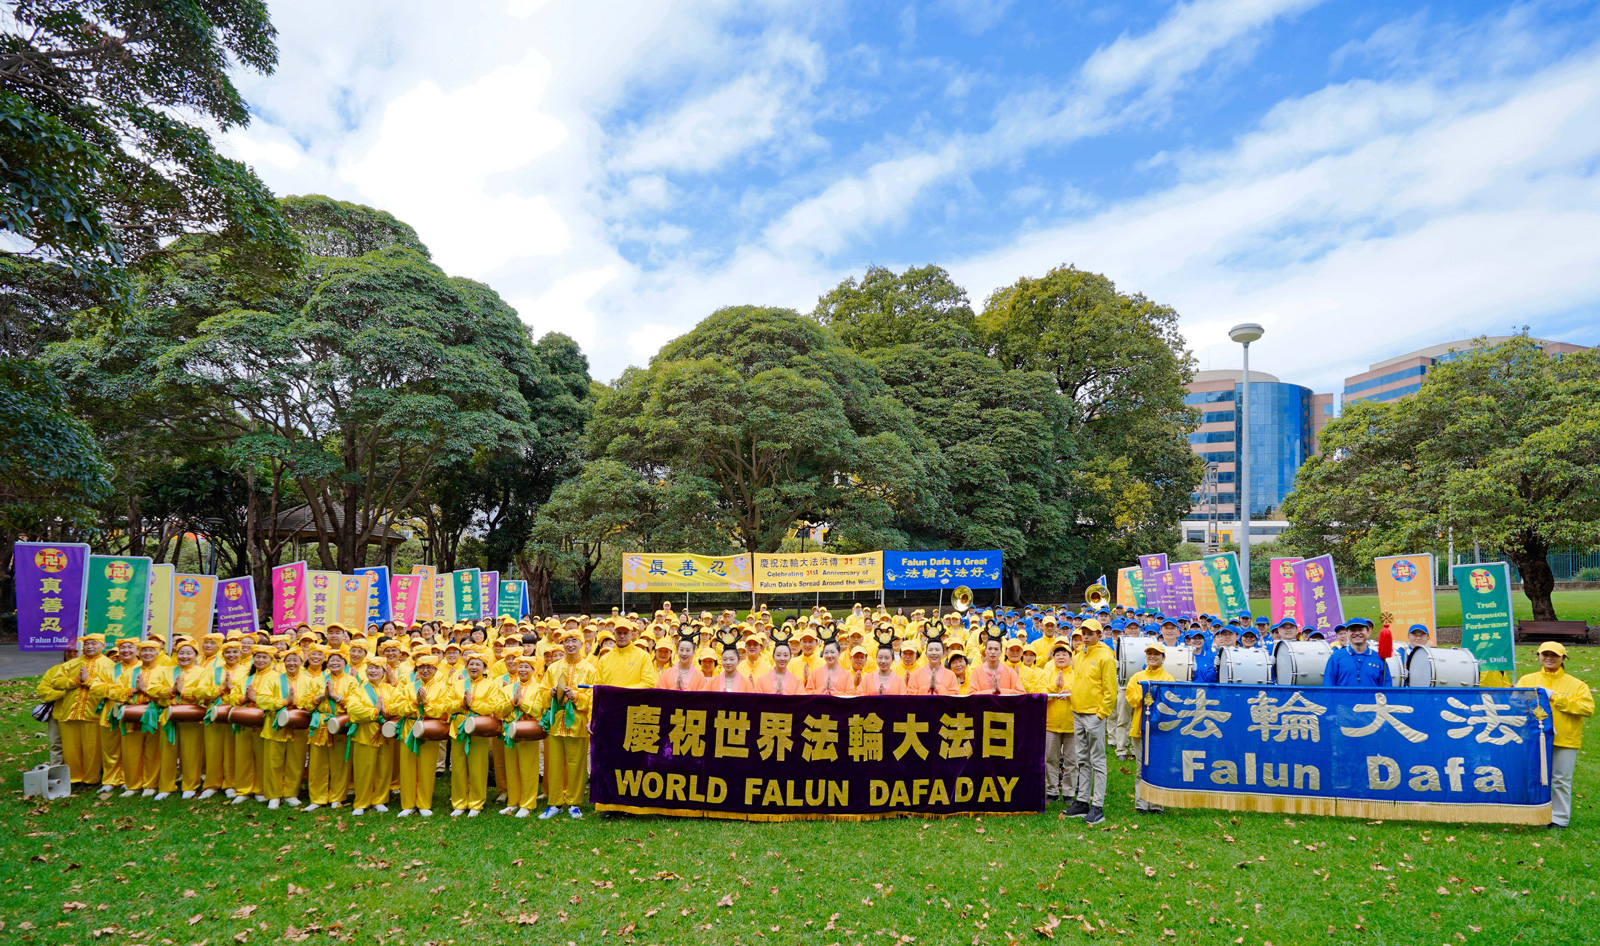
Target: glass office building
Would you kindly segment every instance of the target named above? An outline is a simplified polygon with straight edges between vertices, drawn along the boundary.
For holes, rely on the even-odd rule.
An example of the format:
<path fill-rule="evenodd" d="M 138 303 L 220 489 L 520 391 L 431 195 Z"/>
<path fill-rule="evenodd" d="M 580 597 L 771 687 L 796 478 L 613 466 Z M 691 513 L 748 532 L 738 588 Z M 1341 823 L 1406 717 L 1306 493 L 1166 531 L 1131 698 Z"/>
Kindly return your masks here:
<path fill-rule="evenodd" d="M 1331 416 L 1332 395 L 1318 395 L 1302 385 L 1284 383 L 1272 376 L 1252 370 L 1250 385 L 1250 515 L 1266 532 L 1260 535 L 1252 528 L 1254 542 L 1282 530 L 1266 522 L 1280 519 L 1283 500 L 1292 490 L 1299 466 L 1315 452 L 1315 431 L 1322 425 L 1314 422 L 1320 412 Z M 1211 464 L 1206 484 L 1193 497 L 1195 505 L 1187 518 L 1191 523 L 1201 520 L 1238 521 L 1237 502 L 1238 443 L 1245 434 L 1242 415 L 1243 373 L 1236 370 L 1198 372 L 1184 400 L 1201 412 L 1201 426 L 1189 436 L 1192 449 Z M 1186 534 L 1196 527 L 1188 525 L 1185 538 L 1192 541 L 1196 537 Z"/>

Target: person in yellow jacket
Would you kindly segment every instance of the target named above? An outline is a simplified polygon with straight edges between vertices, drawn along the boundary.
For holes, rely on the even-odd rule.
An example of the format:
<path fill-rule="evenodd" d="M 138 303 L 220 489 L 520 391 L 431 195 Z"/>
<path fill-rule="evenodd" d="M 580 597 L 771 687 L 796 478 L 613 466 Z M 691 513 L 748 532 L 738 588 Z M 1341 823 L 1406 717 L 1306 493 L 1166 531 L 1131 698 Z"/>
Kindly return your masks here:
<path fill-rule="evenodd" d="M 1085 824 L 1097 824 L 1104 820 L 1103 808 L 1107 783 L 1106 737 L 1107 721 L 1115 710 L 1117 693 L 1115 658 L 1110 648 L 1100 642 L 1102 628 L 1097 619 L 1084 620 L 1081 629 L 1083 647 L 1074 658 L 1070 700 L 1073 707 L 1076 757 L 1075 800 L 1064 812 L 1071 817 L 1085 817 Z"/>
<path fill-rule="evenodd" d="M 202 666 L 202 675 L 207 678 L 206 687 L 208 714 L 203 728 L 205 771 L 201 791 L 197 797 L 201 800 L 209 799 L 220 791 L 226 791 L 229 797 L 233 797 L 234 735 L 228 724 L 214 721 L 211 716 L 218 705 L 226 705 L 225 697 L 231 692 L 235 680 L 241 678 L 246 671 L 249 662 L 241 660 L 241 645 L 238 639 L 223 640 L 220 635 L 210 634 L 207 639 L 216 638 L 220 643 L 216 659 Z"/>
<path fill-rule="evenodd" d="M 572 819 L 583 817 L 579 805 L 584 794 L 588 760 L 588 726 L 593 695 L 592 684 L 596 669 L 581 656 L 582 636 L 569 632 L 562 639 L 563 658 L 548 666 L 534 709 L 543 718 L 548 717 L 545 772 L 548 807 L 538 817 L 546 820 L 556 816 L 564 806 Z"/>
<path fill-rule="evenodd" d="M 476 716 L 502 716 L 506 711 L 509 699 L 502 688 L 486 674 L 488 659 L 475 651 L 464 660 L 464 677 L 457 677 L 460 695 L 460 708 L 450 719 L 451 752 L 451 790 L 452 818 L 465 814 L 475 818 L 487 801 L 489 768 L 492 757 L 492 737 L 472 735 L 465 728 L 466 721 Z"/>
<path fill-rule="evenodd" d="M 535 674 L 541 669 L 537 658 L 519 654 L 513 658 L 510 680 L 506 687 L 508 702 L 503 718 L 507 738 L 501 742 L 506 746 L 508 784 L 507 804 L 499 813 L 525 819 L 536 806 L 540 790 L 540 741 L 510 741 L 511 726 L 521 718 L 538 718 L 536 710 L 543 681 Z"/>
<path fill-rule="evenodd" d="M 344 701 L 348 692 L 357 682 L 347 671 L 347 659 L 344 653 L 320 644 L 312 645 L 311 651 L 324 657 L 321 688 L 308 736 L 308 803 L 304 810 L 309 812 L 324 806 L 337 808 L 344 802 L 351 788 L 352 754 L 350 726 L 343 728 L 336 734 L 329 731 L 328 724 L 334 717 L 349 714 Z"/>
<path fill-rule="evenodd" d="M 1052 648 L 1050 664 L 1032 673 L 1024 682 L 1028 692 L 1044 694 L 1046 698 L 1045 791 L 1047 804 L 1056 801 L 1065 790 L 1068 795 L 1074 794 L 1076 757 L 1074 742 L 1074 724 L 1071 699 L 1072 668 L 1071 649 L 1068 642 L 1060 641 Z"/>
<path fill-rule="evenodd" d="M 123 797 L 139 794 L 149 797 L 156 795 L 160 772 L 160 751 L 157 721 L 160 711 L 153 715 L 147 710 L 145 717 L 135 723 L 122 720 L 123 706 L 150 704 L 151 696 L 149 688 L 153 681 L 159 689 L 162 683 L 154 679 L 160 669 L 161 641 L 147 639 L 136 643 L 137 664 L 131 674 L 121 675 L 108 691 L 113 717 L 119 720 L 121 727 L 121 757 L 126 788 Z"/>
<path fill-rule="evenodd" d="M 126 784 L 126 777 L 121 761 L 121 745 L 122 721 L 116 711 L 119 707 L 110 698 L 111 690 L 134 676 L 138 669 L 137 642 L 130 638 L 117 642 L 114 659 L 100 665 L 98 675 L 92 678 L 91 693 L 100 721 L 99 737 L 102 757 L 101 778 L 101 792 L 108 793 Z"/>
<path fill-rule="evenodd" d="M 240 804 L 253 797 L 258 801 L 265 802 L 265 748 L 261 728 L 233 724 L 234 752 L 234 767 L 230 789 L 233 804 Z M 254 644 L 249 647 L 250 662 L 244 673 L 235 678 L 232 690 L 224 696 L 224 701 L 231 707 L 258 708 L 255 699 L 257 684 L 275 671 L 276 648 L 268 644 Z"/>
<path fill-rule="evenodd" d="M 300 803 L 298 796 L 305 766 L 308 730 L 279 728 L 277 718 L 279 711 L 286 708 L 313 709 L 320 694 L 318 681 L 302 673 L 301 656 L 299 650 L 287 649 L 281 653 L 281 665 L 277 670 L 257 674 L 251 687 L 255 704 L 267 714 L 261 730 L 264 765 L 261 781 L 269 809 L 277 809 L 282 801 L 297 807 Z"/>
<path fill-rule="evenodd" d="M 41 678 L 37 691 L 41 699 L 54 703 L 52 718 L 60 728 L 64 763 L 68 766 L 73 784 L 101 785 L 102 765 L 99 716 L 96 710 L 98 701 L 92 692 L 95 679 L 109 671 L 111 662 L 102 655 L 104 635 L 92 634 L 81 638 L 80 653 L 47 671 Z"/>
<path fill-rule="evenodd" d="M 403 743 L 400 755 L 401 807 L 399 818 L 417 814 L 423 817 L 431 817 L 440 742 L 416 739 L 411 730 L 420 719 L 447 720 L 459 707 L 459 695 L 449 678 L 439 671 L 439 658 L 431 654 L 420 654 L 412 659 L 416 680 L 406 701 L 409 711 L 398 719 L 397 737 Z"/>
<path fill-rule="evenodd" d="M 1144 705 L 1144 694 L 1142 684 L 1146 682 L 1174 682 L 1174 677 L 1163 668 L 1166 650 L 1160 641 L 1153 638 L 1144 646 L 1145 668 L 1131 675 L 1125 688 L 1125 699 L 1132 712 L 1130 731 L 1132 754 L 1135 764 L 1135 811 L 1154 814 L 1162 813 L 1162 807 L 1148 804 L 1143 799 L 1139 779 L 1142 768 L 1142 724 Z"/>
<path fill-rule="evenodd" d="M 386 803 L 390 792 L 389 754 L 382 728 L 387 719 L 404 716 L 409 708 L 407 687 L 393 687 L 388 683 L 386 665 L 379 661 L 368 661 L 365 680 L 349 688 L 344 704 L 356 729 L 350 738 L 351 766 L 355 787 L 352 815 L 361 816 L 370 808 L 378 812 L 388 812 Z"/>
<path fill-rule="evenodd" d="M 1552 820 L 1549 827 L 1563 830 L 1569 826 L 1572 803 L 1572 786 L 1577 757 L 1581 746 L 1584 721 L 1595 714 L 1595 705 L 1590 689 L 1585 683 L 1565 671 L 1566 650 L 1561 643 L 1547 642 L 1539 646 L 1537 653 L 1541 666 L 1540 671 L 1524 675 L 1517 682 L 1518 687 L 1538 687 L 1546 691 L 1552 709 L 1554 733 L 1554 749 L 1551 761 Z"/>
<path fill-rule="evenodd" d="M 161 754 L 160 791 L 156 797 L 158 801 L 179 787 L 178 778 L 181 770 L 182 799 L 194 799 L 204 781 L 205 724 L 201 721 L 174 722 L 170 719 L 171 707 L 179 705 L 203 705 L 215 696 L 208 688 L 209 679 L 201 664 L 198 644 L 187 638 L 177 638 L 172 655 L 176 666 L 165 668 L 164 679 L 169 691 L 154 701 L 162 707 L 160 743 Z"/>
<path fill-rule="evenodd" d="M 631 623 L 619 622 L 616 627 L 617 647 L 599 658 L 596 662 L 597 670 L 595 684 L 632 688 L 648 688 L 654 686 L 653 662 L 650 655 L 633 645 L 637 632 Z M 758 662 L 760 653 L 759 646 L 756 651 Z"/>

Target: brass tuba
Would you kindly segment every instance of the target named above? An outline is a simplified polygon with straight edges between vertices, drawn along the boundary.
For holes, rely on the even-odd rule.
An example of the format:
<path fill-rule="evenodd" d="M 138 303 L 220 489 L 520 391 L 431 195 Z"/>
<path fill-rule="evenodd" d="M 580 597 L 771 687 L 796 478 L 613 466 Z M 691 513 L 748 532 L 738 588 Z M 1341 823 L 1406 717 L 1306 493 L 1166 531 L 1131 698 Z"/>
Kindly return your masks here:
<path fill-rule="evenodd" d="M 959 612 L 963 613 L 971 607 L 972 603 L 972 594 L 971 589 L 964 585 L 958 587 L 953 591 L 951 600 L 954 608 Z"/>
<path fill-rule="evenodd" d="M 1110 599 L 1109 589 L 1103 584 L 1096 583 L 1085 589 L 1085 601 L 1091 607 L 1097 609 L 1108 604 Z"/>

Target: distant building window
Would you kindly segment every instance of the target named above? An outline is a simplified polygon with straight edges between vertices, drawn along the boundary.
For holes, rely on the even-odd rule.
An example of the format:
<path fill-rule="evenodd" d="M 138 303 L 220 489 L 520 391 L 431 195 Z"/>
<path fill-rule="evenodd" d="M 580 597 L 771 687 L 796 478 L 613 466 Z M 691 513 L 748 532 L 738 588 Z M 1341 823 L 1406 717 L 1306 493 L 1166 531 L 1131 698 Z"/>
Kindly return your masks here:
<path fill-rule="evenodd" d="M 1193 433 L 1189 435 L 1189 443 L 1194 444 L 1231 443 L 1236 439 L 1233 431 L 1228 431 L 1217 431 L 1202 433 Z"/>
<path fill-rule="evenodd" d="M 1186 530 L 1186 541 L 1192 543 L 1203 543 L 1205 540 L 1205 534 L 1203 530 Z"/>
<path fill-rule="evenodd" d="M 1215 423 L 1232 423 L 1235 419 L 1235 413 L 1232 411 L 1225 411 L 1221 412 L 1210 412 L 1202 414 L 1202 423 L 1206 424 Z"/>
<path fill-rule="evenodd" d="M 1185 396 L 1184 403 L 1190 406 L 1226 402 L 1231 402 L 1235 400 L 1235 391 L 1230 389 L 1221 391 L 1190 393 Z"/>
<path fill-rule="evenodd" d="M 1333 413 L 1333 406 L 1331 403 L 1323 404 L 1323 414 L 1326 416 L 1331 416 Z"/>

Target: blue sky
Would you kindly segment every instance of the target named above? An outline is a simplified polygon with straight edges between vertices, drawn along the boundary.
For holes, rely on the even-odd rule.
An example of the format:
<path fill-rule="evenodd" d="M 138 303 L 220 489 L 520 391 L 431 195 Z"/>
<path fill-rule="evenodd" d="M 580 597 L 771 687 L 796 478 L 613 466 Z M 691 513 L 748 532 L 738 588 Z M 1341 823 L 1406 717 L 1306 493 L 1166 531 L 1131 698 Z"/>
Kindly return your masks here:
<path fill-rule="evenodd" d="M 275 75 L 239 78 L 256 118 L 226 142 L 281 193 L 322 193 L 383 207 L 415 225 L 446 270 L 490 283 L 537 329 L 567 331 L 586 347 L 597 378 L 610 379 L 721 305 L 755 302 L 809 310 L 820 293 L 867 266 L 945 265 L 980 305 L 993 289 L 1070 262 L 1176 308 L 1201 368 L 1238 365 L 1226 328 L 1247 319 L 1267 326 L 1253 363 L 1284 378 L 1329 391 L 1369 363 L 1427 344 L 1530 324 L 1534 335 L 1600 344 L 1600 9 L 1593 3 L 1454 3 L 1437 7 L 1331 0 L 1194 0 L 1185 4 L 964 0 L 901 3 L 457 2 L 443 19 L 432 5 L 272 2 L 282 55 Z"/>

